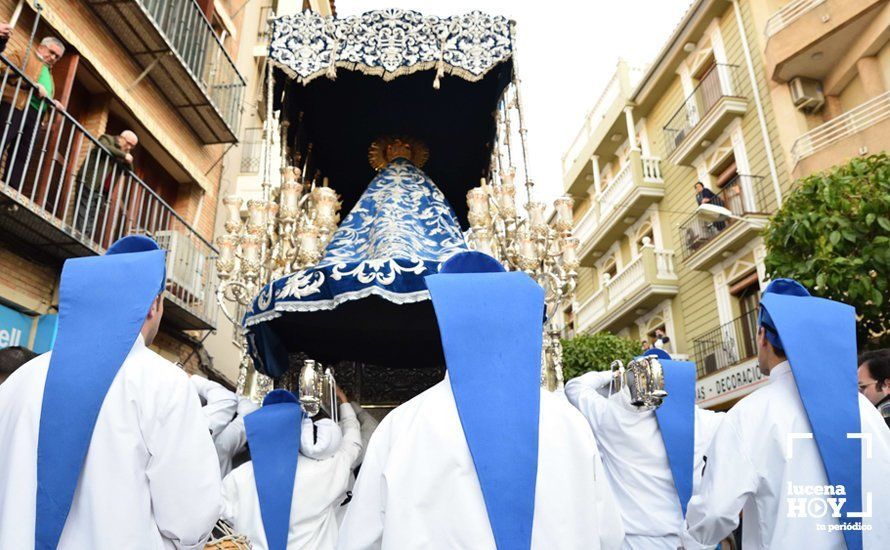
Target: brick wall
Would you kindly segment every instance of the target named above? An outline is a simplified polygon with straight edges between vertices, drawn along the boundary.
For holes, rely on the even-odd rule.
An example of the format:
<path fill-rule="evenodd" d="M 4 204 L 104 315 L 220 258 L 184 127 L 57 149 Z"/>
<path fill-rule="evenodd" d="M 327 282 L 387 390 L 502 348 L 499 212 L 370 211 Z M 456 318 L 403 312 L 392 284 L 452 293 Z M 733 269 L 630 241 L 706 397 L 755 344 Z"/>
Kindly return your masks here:
<path fill-rule="evenodd" d="M 48 313 L 54 303 L 60 272 L 55 268 L 34 263 L 18 253 L 8 248 L 6 243 L 0 242 L 0 297 L 21 307 L 42 314 Z"/>

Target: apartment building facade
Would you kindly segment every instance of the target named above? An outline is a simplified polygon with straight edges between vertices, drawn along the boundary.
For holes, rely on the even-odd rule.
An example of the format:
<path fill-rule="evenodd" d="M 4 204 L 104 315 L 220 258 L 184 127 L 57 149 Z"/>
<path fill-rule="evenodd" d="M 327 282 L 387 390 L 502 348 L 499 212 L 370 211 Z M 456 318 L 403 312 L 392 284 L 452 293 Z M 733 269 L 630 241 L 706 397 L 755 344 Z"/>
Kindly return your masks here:
<path fill-rule="evenodd" d="M 201 340 L 217 327 L 213 240 L 224 152 L 238 139 L 245 82 L 234 63 L 243 18 L 232 0 L 127 0 L 113 3 L 88 0 L 1 0 L 0 20 L 15 22 L 14 34 L 3 55 L 32 51 L 43 37 L 52 36 L 66 44 L 65 54 L 51 71 L 61 109 L 37 99 L 35 85 L 8 56 L 0 60 L 4 97 L 26 99 L 34 109 L 27 112 L 38 120 L 35 131 L 27 132 L 9 118 L 2 120 L 2 176 L 0 183 L 0 314 L 17 324 L 18 344 L 41 351 L 52 347 L 61 267 L 66 258 L 103 253 L 114 240 L 129 233 L 148 234 L 168 250 L 164 321 L 154 347 L 169 360 L 183 363 L 186 370 L 226 381 L 230 378 L 216 369 Z M 140 138 L 129 165 L 119 160 L 98 139 L 103 135 L 118 135 L 128 129 Z"/>
<path fill-rule="evenodd" d="M 756 368 L 757 305 L 767 278 L 763 262 L 767 253 L 760 233 L 792 187 L 796 176 L 783 134 L 789 133 L 772 100 L 776 92 L 763 47 L 766 6 L 749 1 L 703 0 L 693 3 L 651 66 L 643 72 L 622 63 L 564 159 L 565 190 L 576 197 L 576 233 L 581 241 L 582 270 L 571 318 L 575 332 L 608 331 L 634 339 L 653 341 L 659 328 L 671 339 L 668 348 L 674 356 L 695 360 L 698 369 L 697 398 L 700 407 L 726 408 L 767 381 Z M 719 218 L 698 208 L 702 202 L 725 207 L 732 216 Z"/>

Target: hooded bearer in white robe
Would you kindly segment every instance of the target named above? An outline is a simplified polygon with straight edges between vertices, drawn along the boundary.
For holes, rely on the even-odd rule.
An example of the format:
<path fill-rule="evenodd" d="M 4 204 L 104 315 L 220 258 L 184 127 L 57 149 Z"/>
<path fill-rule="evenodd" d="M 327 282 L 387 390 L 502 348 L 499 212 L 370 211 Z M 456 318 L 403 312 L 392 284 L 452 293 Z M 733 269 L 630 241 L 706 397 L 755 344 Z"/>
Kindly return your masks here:
<path fill-rule="evenodd" d="M 361 451 L 361 437 L 359 423 L 351 406 L 344 402 L 339 407 L 339 426 L 328 419 L 314 423 L 303 413 L 296 397 L 285 390 L 275 390 L 267 395 L 262 408 L 244 417 L 243 422 L 252 459 L 231 472 L 223 481 L 225 500 L 223 518 L 232 524 L 236 532 L 247 535 L 256 550 L 334 550 L 340 526 L 336 515 L 352 473 L 352 466 Z M 338 390 L 342 400 L 346 397 Z"/>
<path fill-rule="evenodd" d="M 658 410 L 641 410 L 632 404 L 626 386 L 609 396 L 612 372 L 589 372 L 566 383 L 565 392 L 567 398 L 587 418 L 603 458 L 606 473 L 619 504 L 626 534 L 623 548 L 636 550 L 651 549 L 675 550 L 681 545 L 686 505 L 694 489 L 700 482 L 704 454 L 724 414 L 695 407 L 695 368 L 693 363 L 673 361 L 664 350 L 649 350 L 645 355 L 657 355 L 661 361 L 668 395 Z"/>
<path fill-rule="evenodd" d="M 53 352 L 41 355 L 19 369 L 0 388 L 0 547 L 4 550 L 51 549 L 72 550 L 169 549 L 201 549 L 221 511 L 221 487 L 216 456 L 200 403 L 185 372 L 147 348 L 156 334 L 163 311 L 165 256 L 152 239 L 130 236 L 116 242 L 104 256 L 67 260 L 61 277 L 58 333 Z"/>
<path fill-rule="evenodd" d="M 689 537 L 700 543 L 714 544 L 738 526 L 739 512 L 743 512 L 742 543 L 745 550 L 800 548 L 808 550 L 839 549 L 890 549 L 890 432 L 873 406 L 857 390 L 856 318 L 854 309 L 846 304 L 810 296 L 803 286 L 789 278 L 771 281 L 762 296 L 758 337 L 758 358 L 761 370 L 768 371 L 769 384 L 741 400 L 726 415 L 711 444 L 699 492 L 690 501 L 686 518 Z"/>
<path fill-rule="evenodd" d="M 443 381 L 387 414 L 372 437 L 341 529 L 339 550 L 392 549 L 543 550 L 619 548 L 623 534 L 620 517 L 603 472 L 592 435 L 582 416 L 560 397 L 540 389 L 543 301 L 543 290 L 524 273 L 506 273 L 494 259 L 478 252 L 458 253 L 441 266 L 440 273 L 426 278 L 439 326 L 448 373 Z"/>

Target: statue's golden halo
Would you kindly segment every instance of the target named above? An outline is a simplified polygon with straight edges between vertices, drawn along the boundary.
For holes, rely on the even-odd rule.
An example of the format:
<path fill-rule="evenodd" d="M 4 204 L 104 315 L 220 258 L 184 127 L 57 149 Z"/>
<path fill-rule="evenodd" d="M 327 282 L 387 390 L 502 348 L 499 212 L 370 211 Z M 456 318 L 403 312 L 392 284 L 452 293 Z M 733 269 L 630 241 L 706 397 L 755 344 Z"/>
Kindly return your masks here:
<path fill-rule="evenodd" d="M 374 140 L 368 151 L 368 159 L 371 166 L 378 171 L 384 168 L 395 158 L 402 157 L 407 159 L 418 168 L 422 168 L 429 159 L 429 150 L 423 142 L 415 138 L 406 136 L 383 136 Z"/>

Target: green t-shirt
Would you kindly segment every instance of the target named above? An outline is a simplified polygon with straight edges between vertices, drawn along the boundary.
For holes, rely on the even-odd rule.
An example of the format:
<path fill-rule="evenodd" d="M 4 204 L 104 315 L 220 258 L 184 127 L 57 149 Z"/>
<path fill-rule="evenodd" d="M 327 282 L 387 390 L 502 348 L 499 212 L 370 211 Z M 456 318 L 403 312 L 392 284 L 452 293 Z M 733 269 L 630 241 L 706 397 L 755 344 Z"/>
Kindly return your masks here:
<path fill-rule="evenodd" d="M 52 99 L 54 94 L 54 82 L 48 67 L 43 65 L 37 82 L 45 88 L 47 92 L 47 99 Z M 36 90 L 30 101 L 30 106 L 36 110 L 40 110 L 41 99 Z"/>

